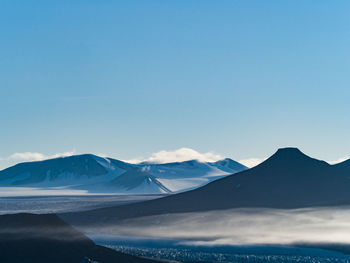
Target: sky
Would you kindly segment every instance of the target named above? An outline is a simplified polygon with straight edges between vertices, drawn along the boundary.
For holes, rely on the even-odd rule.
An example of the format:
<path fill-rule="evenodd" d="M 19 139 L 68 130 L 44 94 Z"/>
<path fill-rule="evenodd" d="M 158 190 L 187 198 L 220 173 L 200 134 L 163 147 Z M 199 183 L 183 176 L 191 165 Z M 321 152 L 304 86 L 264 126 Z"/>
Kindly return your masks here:
<path fill-rule="evenodd" d="M 225 1 L 169 0 L 91 1 L 30 1 L 3 0 L 0 5 L 0 169 L 17 162 L 80 153 L 93 153 L 125 160 L 144 160 L 161 153 L 168 156 L 184 149 L 206 156 L 229 157 L 236 160 L 263 159 L 274 153 L 279 147 L 293 146 L 316 158 L 332 161 L 350 157 L 349 122 L 350 110 L 350 1 L 299 0 L 273 1 Z"/>

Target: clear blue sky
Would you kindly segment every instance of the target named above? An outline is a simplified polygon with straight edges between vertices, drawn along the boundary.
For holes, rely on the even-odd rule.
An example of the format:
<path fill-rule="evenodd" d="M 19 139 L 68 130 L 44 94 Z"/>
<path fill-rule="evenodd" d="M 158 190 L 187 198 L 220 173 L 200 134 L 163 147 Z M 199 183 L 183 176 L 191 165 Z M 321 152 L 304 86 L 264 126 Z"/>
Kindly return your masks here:
<path fill-rule="evenodd" d="M 101 153 L 123 159 L 146 156 L 153 152 L 188 147 L 201 152 L 213 151 L 236 159 L 267 156 L 281 146 L 296 146 L 315 157 L 330 160 L 350 155 L 350 1 L 244 1 L 151 0 L 127 1 L 25 1 L 5 0 L 0 3 L 0 104 L 1 138 L 0 157 L 4 158 L 16 152 L 40 152 L 48 155 L 74 149 L 80 153 L 90 152 Z"/>

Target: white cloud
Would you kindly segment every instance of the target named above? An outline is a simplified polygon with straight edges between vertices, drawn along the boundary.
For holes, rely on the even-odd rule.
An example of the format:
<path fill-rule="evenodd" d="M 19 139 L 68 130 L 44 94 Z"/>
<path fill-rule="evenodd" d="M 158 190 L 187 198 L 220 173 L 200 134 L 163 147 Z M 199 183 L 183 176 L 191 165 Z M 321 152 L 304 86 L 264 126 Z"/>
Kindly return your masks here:
<path fill-rule="evenodd" d="M 32 152 L 24 152 L 22 153 L 15 153 L 11 155 L 6 159 L 10 160 L 27 161 L 36 161 L 45 159 L 45 155 L 41 154 L 42 153 Z"/>
<path fill-rule="evenodd" d="M 152 154 L 150 157 L 146 158 L 138 158 L 130 160 L 127 160 L 127 162 L 134 163 L 146 162 L 155 163 L 164 163 L 179 162 L 191 160 L 197 160 L 201 162 L 213 162 L 219 160 L 224 159 L 221 155 L 211 152 L 204 153 L 200 153 L 192 149 L 188 148 L 182 148 L 172 151 L 167 151 L 163 150 Z"/>
<path fill-rule="evenodd" d="M 62 157 L 70 156 L 75 154 L 75 151 L 70 151 L 68 152 L 58 153 L 51 155 L 45 155 L 41 153 L 35 152 L 31 152 L 15 153 L 11 155 L 7 158 L 8 160 L 23 161 L 38 161 L 42 160 L 55 158 Z"/>
<path fill-rule="evenodd" d="M 244 165 L 249 168 L 251 168 L 258 165 L 259 164 L 266 160 L 267 159 L 261 158 L 247 158 L 249 159 L 244 159 L 237 161 L 240 163 Z"/>

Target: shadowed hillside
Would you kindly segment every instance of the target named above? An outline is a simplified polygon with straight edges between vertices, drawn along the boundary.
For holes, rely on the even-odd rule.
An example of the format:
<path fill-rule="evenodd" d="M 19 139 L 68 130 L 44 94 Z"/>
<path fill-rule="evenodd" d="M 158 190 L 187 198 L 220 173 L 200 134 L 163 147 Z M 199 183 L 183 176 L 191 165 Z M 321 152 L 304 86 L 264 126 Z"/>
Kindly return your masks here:
<path fill-rule="evenodd" d="M 350 165 L 349 161 L 336 165 L 330 165 L 326 162 L 317 160 L 307 156 L 295 148 L 285 148 L 279 150 L 263 163 L 253 168 L 218 180 L 195 190 L 155 200 L 118 207 L 101 209 L 80 214 L 67 214 L 62 216 L 67 220 L 76 224 L 96 222 L 102 222 L 99 218 L 103 215 L 106 220 L 113 220 L 160 214 L 189 212 L 248 207 L 291 208 L 296 208 L 318 206 L 329 206 L 350 205 Z"/>
<path fill-rule="evenodd" d="M 132 263 L 150 263 L 155 261 L 150 260 L 127 255 L 107 248 L 95 245 L 90 239 L 70 226 L 58 217 L 52 214 L 45 215 L 23 214 L 17 214 L 13 215 L 4 215 L 0 216 L 0 262 L 7 263 L 75 263 L 95 261 L 101 263 L 129 262 Z"/>

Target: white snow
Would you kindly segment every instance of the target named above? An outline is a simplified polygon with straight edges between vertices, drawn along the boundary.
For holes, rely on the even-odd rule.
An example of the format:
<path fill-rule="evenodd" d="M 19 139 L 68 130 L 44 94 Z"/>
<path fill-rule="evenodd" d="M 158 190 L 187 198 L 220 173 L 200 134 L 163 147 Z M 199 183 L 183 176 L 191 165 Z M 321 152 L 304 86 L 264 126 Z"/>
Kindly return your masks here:
<path fill-rule="evenodd" d="M 2 193 L 8 196 L 11 188 L 15 195 L 78 195 L 90 193 L 147 194 L 154 194 L 187 191 L 204 185 L 219 178 L 237 172 L 226 165 L 225 160 L 219 164 L 215 163 L 205 163 L 197 161 L 188 161 L 180 163 L 156 164 L 152 163 L 136 165 L 127 164 L 119 165 L 119 163 L 109 159 L 97 156 L 92 156 L 107 172 L 101 175 L 91 175 L 77 174 L 65 172 L 53 177 L 55 173 L 55 167 L 48 169 L 44 180 L 38 183 L 16 185 L 16 183 L 30 178 L 30 169 L 25 173 L 15 175 L 9 179 L 1 181 Z M 140 178 L 136 176 L 144 176 L 149 173 L 150 178 L 135 186 L 135 181 L 130 177 L 130 186 L 119 187 L 113 181 L 130 169 L 133 171 L 136 180 Z"/>
<path fill-rule="evenodd" d="M 210 163 L 203 163 L 196 161 L 192 161 L 191 163 L 185 162 L 186 163 L 171 164 L 153 165 L 149 165 L 148 173 L 152 175 L 157 178 L 157 180 L 170 190 L 174 192 L 178 192 L 190 190 L 204 185 L 212 181 L 224 176 L 234 173 L 234 171 L 228 172 L 222 170 L 215 166 Z"/>
<path fill-rule="evenodd" d="M 158 178 L 158 181 L 162 184 L 167 188 L 173 192 L 178 192 L 193 189 L 210 182 L 208 179 L 204 178 L 193 178 L 165 179 Z"/>

